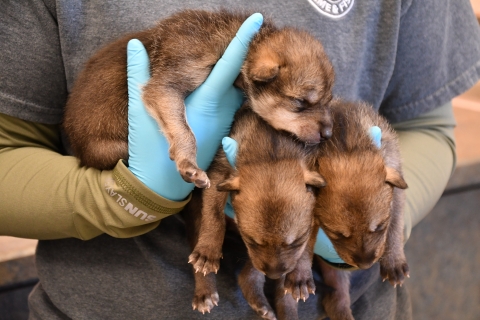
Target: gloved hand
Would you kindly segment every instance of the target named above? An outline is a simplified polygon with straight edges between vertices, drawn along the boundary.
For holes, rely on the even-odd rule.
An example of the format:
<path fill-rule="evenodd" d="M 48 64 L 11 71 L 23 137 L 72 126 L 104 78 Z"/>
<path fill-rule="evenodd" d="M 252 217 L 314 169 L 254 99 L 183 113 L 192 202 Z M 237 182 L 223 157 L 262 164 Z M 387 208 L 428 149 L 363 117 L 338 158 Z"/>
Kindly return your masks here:
<path fill-rule="evenodd" d="M 244 98 L 242 92 L 232 85 L 239 73 L 247 52 L 249 43 L 260 27 L 263 22 L 263 16 L 257 13 L 249 17 L 242 25 L 221 58 L 217 63 L 204 83 L 185 99 L 187 120 L 197 140 L 197 161 L 200 168 L 206 171 L 220 144 L 221 138 L 228 134 L 235 113 L 241 105 Z M 129 170 L 143 183 L 152 190 L 165 198 L 176 201 L 183 200 L 194 189 L 194 184 L 188 183 L 183 180 L 177 170 L 174 162 L 170 160 L 168 152 L 168 142 L 160 132 L 157 124 L 147 112 L 141 100 L 141 87 L 149 80 L 149 61 L 148 56 L 141 42 L 135 39 L 129 42 L 127 49 L 127 70 L 129 101 L 128 115 L 129 129 L 128 143 L 129 147 Z"/>
<path fill-rule="evenodd" d="M 317 240 L 314 247 L 314 253 L 326 260 L 333 263 L 345 263 L 339 256 L 330 240 L 322 229 L 320 228 L 317 235 Z M 238 147 L 238 143 L 233 139 L 229 137 L 222 138 L 222 145 L 223 149 L 226 154 L 227 159 L 232 167 L 235 167 L 235 163 Z M 374 144 L 377 148 L 381 148 L 381 142 L 382 134 L 381 129 L 377 126 L 372 126 L 369 130 L 369 134 L 371 137 Z M 224 211 L 226 215 L 232 218 L 234 217 L 234 212 L 230 197 L 229 195 Z"/>

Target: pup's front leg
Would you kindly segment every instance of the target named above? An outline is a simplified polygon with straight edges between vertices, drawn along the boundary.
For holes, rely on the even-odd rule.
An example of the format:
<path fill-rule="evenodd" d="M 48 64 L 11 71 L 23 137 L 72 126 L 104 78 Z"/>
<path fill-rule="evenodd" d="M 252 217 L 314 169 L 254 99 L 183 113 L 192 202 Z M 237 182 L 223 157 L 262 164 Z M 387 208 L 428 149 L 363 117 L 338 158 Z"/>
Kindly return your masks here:
<path fill-rule="evenodd" d="M 385 251 L 379 262 L 380 264 L 380 270 L 382 279 L 387 280 L 395 287 L 403 284 L 405 277 L 409 277 L 409 267 L 404 253 L 403 242 L 403 208 L 405 200 L 405 194 L 403 190 L 394 187 L 394 190 L 392 207 L 392 215 L 386 241 L 386 246 Z"/>
<path fill-rule="evenodd" d="M 301 256 L 300 257 L 294 270 L 289 273 L 285 276 L 284 289 L 284 295 L 290 293 L 297 302 L 301 299 L 305 302 L 308 298 L 310 293 L 315 295 L 315 286 L 313 278 L 312 269 L 313 248 L 316 240 L 316 233 L 318 232 L 318 228 L 314 228 L 312 232 L 309 240 Z"/>
<path fill-rule="evenodd" d="M 259 271 L 253 267 L 251 260 L 248 260 L 244 267 L 239 275 L 238 282 L 244 296 L 247 301 L 254 311 L 264 319 L 271 320 L 275 320 L 276 318 L 275 314 L 272 308 L 268 302 L 264 292 L 265 276 Z"/>
<path fill-rule="evenodd" d="M 222 249 L 226 228 L 224 209 L 228 197 L 228 193 L 218 191 L 214 188 L 202 189 L 201 213 L 201 217 L 198 229 L 198 239 L 190 256 L 188 262 L 192 264 L 195 272 L 199 272 L 205 275 L 212 272 L 216 273 L 220 267 L 220 260 L 222 257 Z M 211 171 L 212 181 L 216 184 L 224 179 L 224 173 Z M 211 167 L 215 168 L 214 163 Z"/>
<path fill-rule="evenodd" d="M 194 297 L 192 303 L 193 310 L 197 310 L 202 313 L 209 312 L 214 306 L 218 305 L 219 297 L 216 286 L 215 274 L 211 273 L 196 272 L 195 266 L 193 266 L 195 285 Z M 198 244 L 201 231 L 202 219 L 202 212 L 204 200 L 204 193 L 206 189 L 194 189 L 192 196 L 190 201 L 181 213 L 185 223 L 187 238 L 192 249 Z M 219 260 L 214 258 L 213 260 Z"/>
<path fill-rule="evenodd" d="M 351 301 L 349 293 L 350 281 L 349 277 L 350 275 L 348 271 L 337 270 L 328 264 L 321 258 L 315 255 L 314 259 L 320 268 L 322 275 L 325 284 L 331 288 L 331 292 L 326 293 L 322 298 L 322 304 L 328 317 L 332 320 L 354 320 L 350 306 Z"/>

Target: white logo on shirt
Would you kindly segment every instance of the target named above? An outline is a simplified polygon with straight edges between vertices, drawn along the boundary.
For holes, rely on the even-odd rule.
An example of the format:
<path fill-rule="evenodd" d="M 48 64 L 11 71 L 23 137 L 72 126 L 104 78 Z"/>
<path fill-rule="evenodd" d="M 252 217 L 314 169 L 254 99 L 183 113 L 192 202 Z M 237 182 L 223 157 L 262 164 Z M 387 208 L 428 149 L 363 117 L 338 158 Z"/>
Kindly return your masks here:
<path fill-rule="evenodd" d="M 124 197 L 118 193 L 114 191 L 114 179 L 107 179 L 104 186 L 107 194 L 114 198 L 114 200 L 116 196 L 116 203 L 125 209 L 124 210 L 143 221 L 148 222 L 154 221 L 157 217 L 153 215 L 150 215 L 144 211 L 140 210 L 136 207 Z"/>
<path fill-rule="evenodd" d="M 308 0 L 310 4 L 318 10 L 322 14 L 326 16 L 331 18 L 336 19 L 340 18 L 344 16 L 350 11 L 354 4 L 354 0 Z"/>

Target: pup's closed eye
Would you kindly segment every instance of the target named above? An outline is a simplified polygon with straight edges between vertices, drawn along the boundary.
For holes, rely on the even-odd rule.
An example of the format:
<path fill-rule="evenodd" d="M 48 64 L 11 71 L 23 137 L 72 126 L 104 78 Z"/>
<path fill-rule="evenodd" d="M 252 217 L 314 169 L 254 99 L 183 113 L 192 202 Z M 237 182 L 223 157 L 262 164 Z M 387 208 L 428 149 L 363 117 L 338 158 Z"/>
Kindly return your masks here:
<path fill-rule="evenodd" d="M 347 231 L 342 231 L 334 230 L 334 228 L 325 227 L 325 226 L 321 228 L 326 232 L 326 233 L 334 238 L 334 240 L 336 240 L 347 239 L 351 237 L 351 233 Z"/>
<path fill-rule="evenodd" d="M 296 107 L 295 112 L 301 112 L 309 108 L 310 106 L 308 102 L 304 99 L 300 97 L 296 98 L 292 98 L 295 103 Z"/>
<path fill-rule="evenodd" d="M 300 236 L 292 240 L 288 239 L 287 238 L 283 244 L 282 242 L 282 246 L 284 247 L 287 247 L 293 249 L 297 248 L 301 246 L 307 241 L 310 234 L 310 229 L 307 230 L 307 231 Z"/>
<path fill-rule="evenodd" d="M 374 225 L 370 228 L 370 232 L 377 233 L 381 233 L 379 232 L 385 231 L 388 224 L 388 220 L 389 219 L 385 220 L 376 225 Z"/>

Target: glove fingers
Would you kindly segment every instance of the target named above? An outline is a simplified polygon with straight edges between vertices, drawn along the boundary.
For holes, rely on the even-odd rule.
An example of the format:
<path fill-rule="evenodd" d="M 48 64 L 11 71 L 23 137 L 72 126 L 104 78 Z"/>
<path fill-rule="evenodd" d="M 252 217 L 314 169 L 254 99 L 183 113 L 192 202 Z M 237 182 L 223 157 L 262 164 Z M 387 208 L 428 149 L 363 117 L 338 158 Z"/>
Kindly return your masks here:
<path fill-rule="evenodd" d="M 247 52 L 250 42 L 258 31 L 263 23 L 263 16 L 259 13 L 255 13 L 245 20 L 245 21 L 239 29 L 234 39 L 230 43 L 222 57 L 215 66 L 204 84 L 221 92 L 231 86 L 232 86 L 239 73 Z"/>
<path fill-rule="evenodd" d="M 135 135 L 142 134 L 146 135 L 158 132 L 158 126 L 148 113 L 145 108 L 141 99 L 142 87 L 146 84 L 150 77 L 149 72 L 149 57 L 142 43 L 138 39 L 133 39 L 129 41 L 127 48 L 127 73 L 128 93 L 129 105 L 128 109 L 129 135 L 129 146 L 134 145 L 135 141 L 131 135 L 134 133 Z M 139 132 L 135 132 L 134 128 L 143 128 Z"/>
<path fill-rule="evenodd" d="M 238 145 L 237 141 L 229 137 L 224 137 L 222 140 L 222 146 L 225 153 L 228 161 L 232 167 L 235 167 L 237 151 L 238 149 Z"/>
<path fill-rule="evenodd" d="M 333 246 L 333 245 L 330 240 L 322 229 L 320 228 L 317 235 L 317 239 L 315 244 L 314 249 L 315 254 L 319 255 L 325 259 L 331 262 L 338 263 L 345 263 L 338 255 Z"/>

